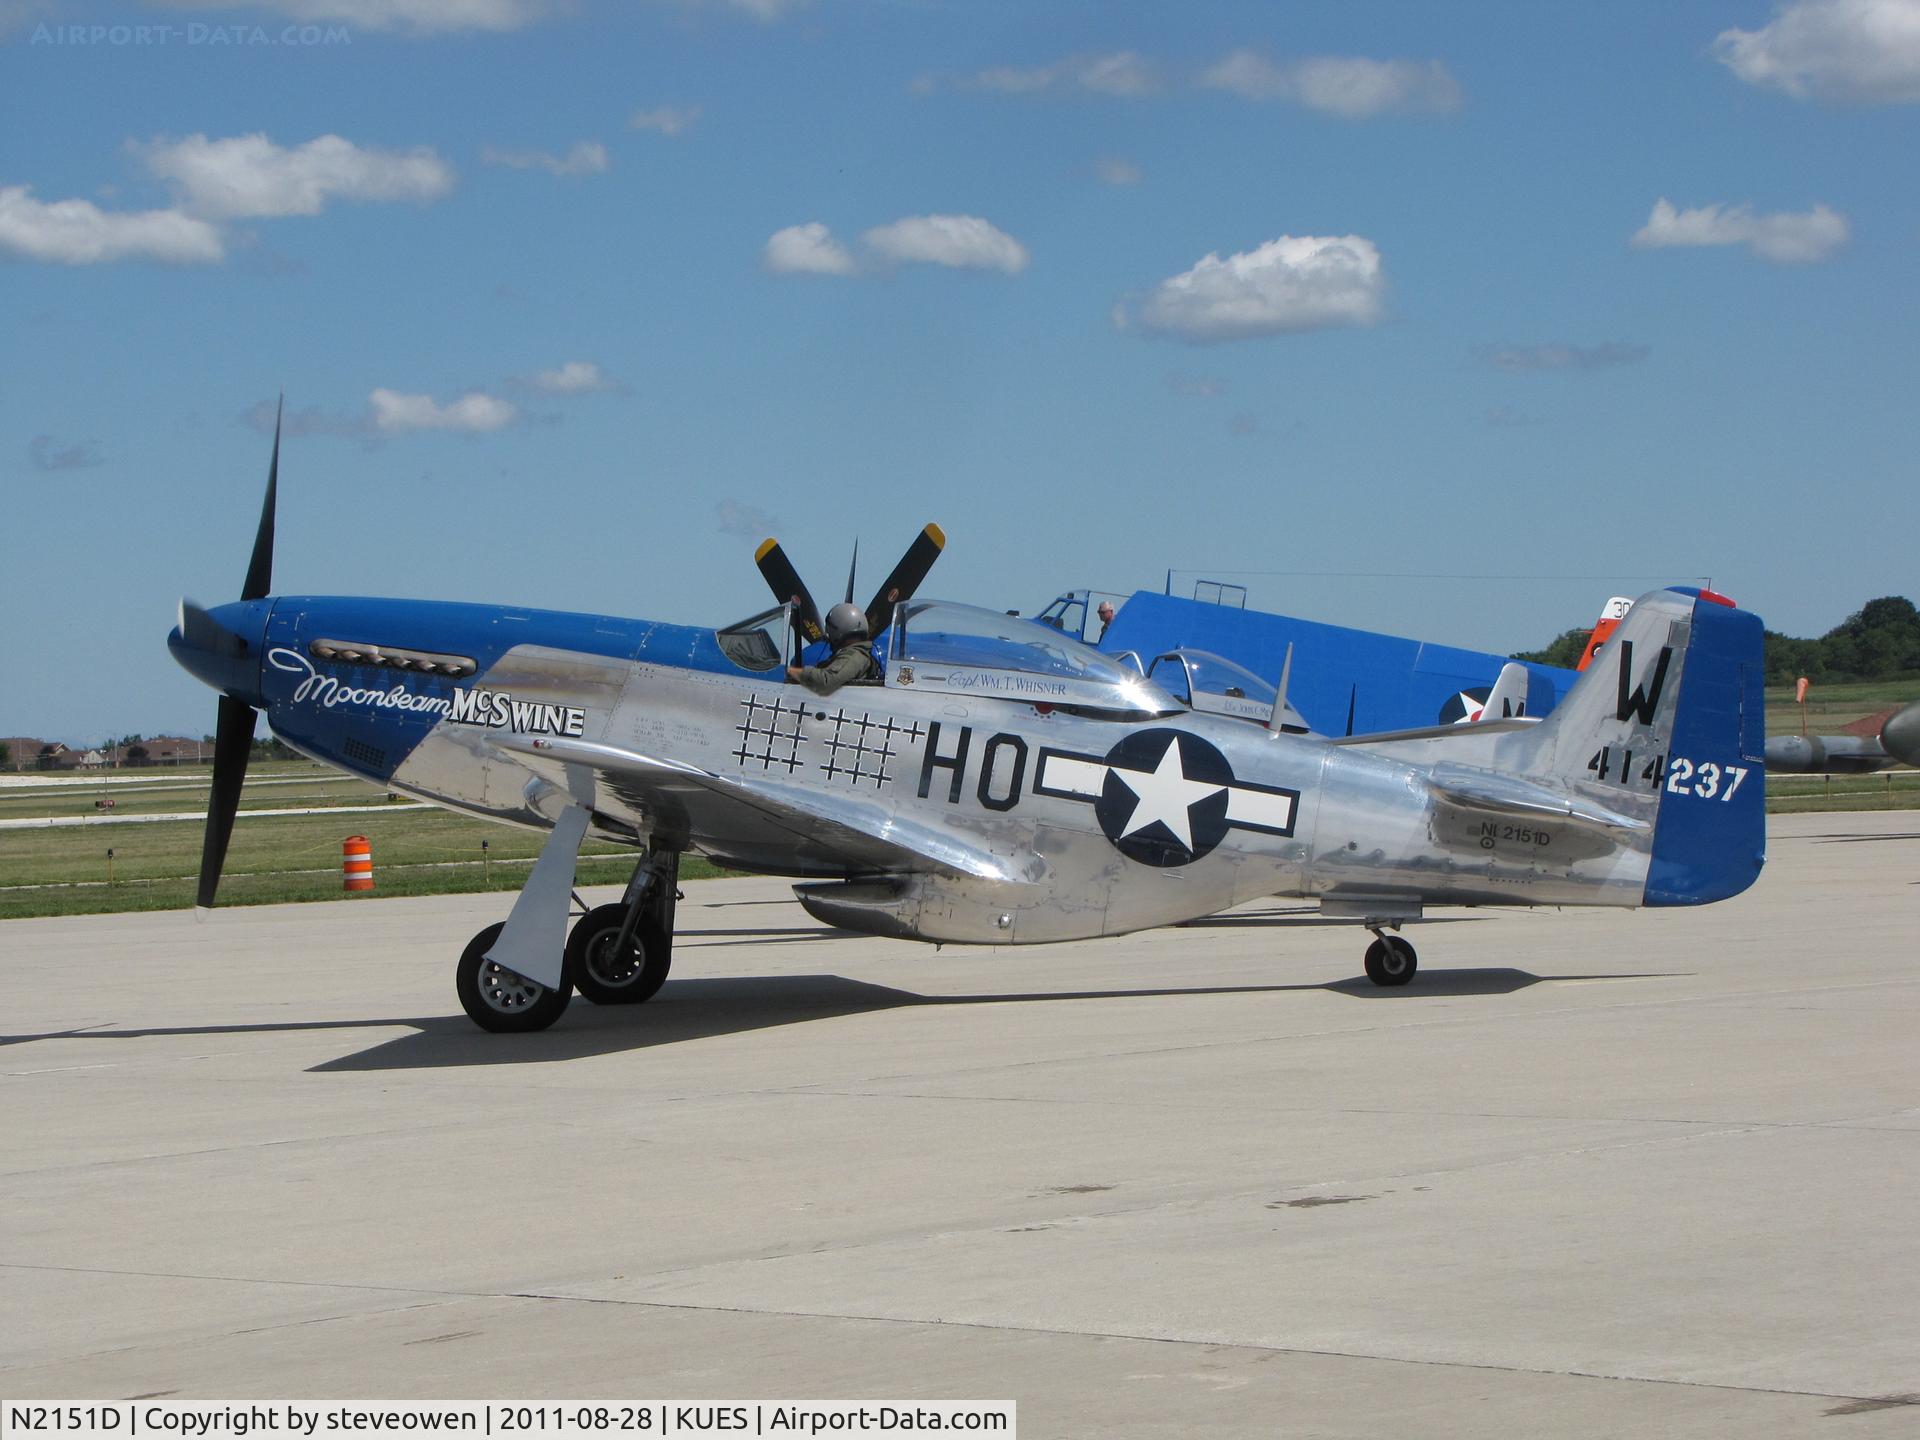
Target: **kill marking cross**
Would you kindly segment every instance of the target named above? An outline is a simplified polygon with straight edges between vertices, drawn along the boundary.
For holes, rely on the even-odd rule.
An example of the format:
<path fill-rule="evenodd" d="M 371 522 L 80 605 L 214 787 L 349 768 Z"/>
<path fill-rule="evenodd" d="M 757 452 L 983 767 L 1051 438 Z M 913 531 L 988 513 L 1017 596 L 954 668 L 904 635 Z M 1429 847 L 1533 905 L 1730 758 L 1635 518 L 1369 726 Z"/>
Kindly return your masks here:
<path fill-rule="evenodd" d="M 873 780 L 876 790 L 894 778 L 887 770 L 887 761 L 897 756 L 891 742 L 896 736 L 915 742 L 924 734 L 917 721 L 910 726 L 897 725 L 890 716 L 882 722 L 875 722 L 869 712 L 863 712 L 857 722 L 842 708 L 833 718 L 833 734 L 826 740 L 830 758 L 818 768 L 830 778 L 842 775 L 850 776 L 855 786 L 862 780 Z M 851 766 L 840 763 L 842 750 L 851 752 L 853 759 Z M 850 740 L 843 738 L 843 731 L 850 726 L 857 726 L 857 734 Z M 875 770 L 864 769 L 864 761 L 875 760 Z M 870 732 L 878 734 L 878 741 L 869 741 Z"/>
<path fill-rule="evenodd" d="M 732 752 L 744 766 L 757 759 L 765 770 L 770 770 L 773 764 L 783 764 L 790 774 L 802 764 L 797 752 L 808 738 L 801 732 L 806 710 L 802 704 L 787 708 L 777 697 L 770 705 L 758 700 L 756 696 L 750 695 L 738 702 L 747 710 L 746 718 L 735 728 L 742 736 L 742 746 Z M 764 729 L 756 726 L 755 721 L 763 710 L 768 718 Z M 791 717 L 792 729 L 781 729 L 782 717 Z M 787 742 L 786 754 L 775 754 L 777 743 Z M 763 738 L 764 744 L 756 749 L 752 743 L 755 737 Z"/>

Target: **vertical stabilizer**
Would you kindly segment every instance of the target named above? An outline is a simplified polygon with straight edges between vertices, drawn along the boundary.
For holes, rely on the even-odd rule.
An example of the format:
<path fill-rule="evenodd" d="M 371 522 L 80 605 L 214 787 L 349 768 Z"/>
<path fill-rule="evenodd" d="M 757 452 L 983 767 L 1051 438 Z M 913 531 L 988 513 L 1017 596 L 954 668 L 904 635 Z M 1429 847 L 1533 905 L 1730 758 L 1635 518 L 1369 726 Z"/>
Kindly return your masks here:
<path fill-rule="evenodd" d="M 1504 665 L 1477 718 L 1481 720 L 1499 720 L 1525 716 L 1529 676 L 1524 665 L 1510 660 Z"/>
<path fill-rule="evenodd" d="M 1523 742 L 1528 776 L 1555 779 L 1604 807 L 1651 821 L 1653 833 L 1644 905 L 1702 904 L 1736 895 L 1752 884 L 1765 860 L 1763 632 L 1759 619 L 1711 592 L 1673 587 L 1637 599 L 1564 700 Z"/>

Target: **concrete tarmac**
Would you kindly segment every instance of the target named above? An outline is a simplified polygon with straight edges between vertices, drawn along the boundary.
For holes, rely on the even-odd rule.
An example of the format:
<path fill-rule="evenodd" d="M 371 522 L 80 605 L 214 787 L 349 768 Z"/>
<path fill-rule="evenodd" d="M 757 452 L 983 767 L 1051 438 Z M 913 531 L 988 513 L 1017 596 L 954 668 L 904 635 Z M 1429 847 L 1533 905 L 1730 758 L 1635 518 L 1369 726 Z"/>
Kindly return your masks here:
<path fill-rule="evenodd" d="M 1696 912 L 1472 912 L 1410 931 L 1425 967 L 1410 989 L 1382 992 L 1360 978 L 1361 931 L 1312 923 L 1301 906 L 1271 901 L 1183 928 L 1062 947 L 945 950 L 821 929 L 774 880 L 689 883 L 673 975 L 655 1003 L 622 1011 L 576 1001 L 553 1031 L 521 1038 L 477 1033 L 452 997 L 453 958 L 510 897 L 441 897 L 223 911 L 204 926 L 177 912 L 0 923 L 0 1397 L 1015 1398 L 1025 1436 L 1872 1436 L 1920 1433 L 1920 812 L 1777 817 L 1767 872 L 1749 896 Z"/>

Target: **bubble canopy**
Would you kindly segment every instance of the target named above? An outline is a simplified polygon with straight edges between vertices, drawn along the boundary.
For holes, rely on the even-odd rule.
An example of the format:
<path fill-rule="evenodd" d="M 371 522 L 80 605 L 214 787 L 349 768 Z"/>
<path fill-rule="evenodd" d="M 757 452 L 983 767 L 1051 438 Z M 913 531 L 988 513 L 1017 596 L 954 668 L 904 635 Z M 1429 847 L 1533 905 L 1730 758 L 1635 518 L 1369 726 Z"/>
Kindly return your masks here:
<path fill-rule="evenodd" d="M 887 664 L 888 684 L 1016 699 L 1137 715 L 1175 713 L 1185 708 L 1130 666 L 1044 625 L 984 608 L 944 601 L 916 601 L 898 606 L 892 627 Z"/>

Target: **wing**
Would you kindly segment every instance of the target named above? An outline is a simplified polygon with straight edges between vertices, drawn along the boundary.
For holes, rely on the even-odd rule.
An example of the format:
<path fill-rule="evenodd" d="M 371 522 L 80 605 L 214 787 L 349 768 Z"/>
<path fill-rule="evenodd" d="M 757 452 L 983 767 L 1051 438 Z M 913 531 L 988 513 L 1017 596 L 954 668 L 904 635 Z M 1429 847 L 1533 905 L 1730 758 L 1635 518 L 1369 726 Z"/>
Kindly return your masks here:
<path fill-rule="evenodd" d="M 998 855 L 951 831 L 900 819 L 884 803 L 851 794 L 820 794 L 769 776 L 730 776 L 604 744 L 574 739 L 500 735 L 493 740 L 576 798 L 590 785 L 595 808 L 633 818 L 653 835 L 745 867 L 802 875 L 935 873 L 1021 884 L 1038 880 L 1043 862 Z"/>

